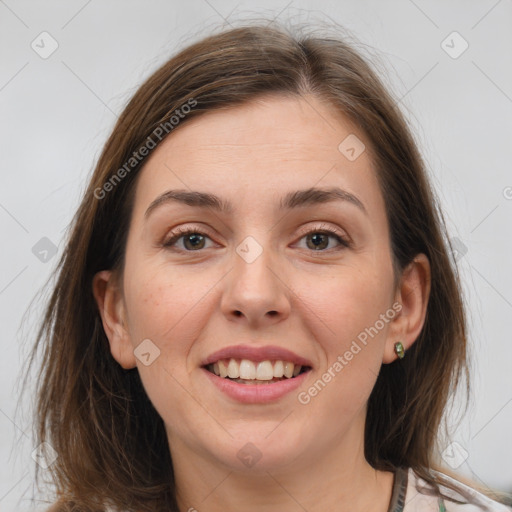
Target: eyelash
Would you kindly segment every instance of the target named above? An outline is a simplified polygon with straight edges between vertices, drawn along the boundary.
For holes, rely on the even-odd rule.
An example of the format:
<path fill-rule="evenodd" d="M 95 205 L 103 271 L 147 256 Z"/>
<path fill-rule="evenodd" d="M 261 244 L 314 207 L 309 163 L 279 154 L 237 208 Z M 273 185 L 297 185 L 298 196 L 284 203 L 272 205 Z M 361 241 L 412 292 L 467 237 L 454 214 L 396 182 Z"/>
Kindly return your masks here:
<path fill-rule="evenodd" d="M 178 228 L 173 232 L 168 240 L 163 243 L 163 247 L 180 252 L 188 252 L 186 253 L 200 252 L 205 249 L 199 249 L 195 251 L 191 250 L 173 248 L 174 243 L 186 235 L 193 234 L 204 236 L 211 239 L 208 234 L 201 230 L 193 227 L 187 227 L 185 228 Z M 329 228 L 317 227 L 308 231 L 307 231 L 301 235 L 300 240 L 310 234 L 322 234 L 332 236 L 339 242 L 340 246 L 336 248 L 327 249 L 315 251 L 316 250 L 309 250 L 312 252 L 329 252 L 333 250 L 339 250 L 351 247 L 351 242 L 342 236 L 336 231 Z"/>

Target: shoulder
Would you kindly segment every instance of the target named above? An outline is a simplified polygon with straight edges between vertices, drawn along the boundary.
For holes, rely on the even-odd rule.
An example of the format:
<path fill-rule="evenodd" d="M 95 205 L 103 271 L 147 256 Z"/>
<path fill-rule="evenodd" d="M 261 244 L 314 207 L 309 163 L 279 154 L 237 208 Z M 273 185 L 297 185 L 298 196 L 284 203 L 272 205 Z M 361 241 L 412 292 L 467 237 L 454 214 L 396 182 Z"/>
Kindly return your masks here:
<path fill-rule="evenodd" d="M 432 486 L 419 477 L 410 467 L 408 473 L 407 491 L 405 502 L 404 512 L 442 511 L 453 512 L 512 512 L 512 509 L 488 497 L 465 484 L 449 476 L 439 472 L 433 472 L 448 485 L 440 485 L 441 494 L 446 498 L 441 499 Z"/>

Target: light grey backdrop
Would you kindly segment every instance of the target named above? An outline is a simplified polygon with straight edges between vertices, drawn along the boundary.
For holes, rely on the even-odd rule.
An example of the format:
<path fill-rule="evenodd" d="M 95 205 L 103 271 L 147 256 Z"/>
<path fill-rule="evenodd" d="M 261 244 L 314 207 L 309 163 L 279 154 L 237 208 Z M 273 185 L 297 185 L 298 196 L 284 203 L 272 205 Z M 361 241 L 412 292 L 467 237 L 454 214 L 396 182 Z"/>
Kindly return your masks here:
<path fill-rule="evenodd" d="M 455 240 L 469 309 L 474 383 L 473 400 L 468 416 L 445 444 L 444 460 L 463 474 L 500 489 L 512 491 L 512 368 L 512 273 L 510 266 L 512 259 L 512 175 L 511 170 L 512 114 L 512 4 L 510 0 L 452 1 L 399 0 L 393 1 L 284 0 L 253 2 L 233 0 L 149 1 L 102 1 L 96 0 L 48 1 L 0 0 L 0 94 L 1 124 L 0 225 L 2 240 L 0 259 L 0 315 L 2 331 L 0 375 L 0 511 L 29 510 L 34 489 L 30 414 L 16 414 L 17 378 L 26 353 L 21 340 L 33 337 L 40 308 L 20 327 L 22 316 L 34 295 L 47 278 L 63 248 L 62 238 L 93 166 L 120 110 L 143 79 L 172 53 L 221 23 L 228 25 L 242 18 L 261 16 L 281 21 L 339 23 L 378 54 L 384 80 L 392 86 L 413 127 L 445 210 L 451 235 Z"/>

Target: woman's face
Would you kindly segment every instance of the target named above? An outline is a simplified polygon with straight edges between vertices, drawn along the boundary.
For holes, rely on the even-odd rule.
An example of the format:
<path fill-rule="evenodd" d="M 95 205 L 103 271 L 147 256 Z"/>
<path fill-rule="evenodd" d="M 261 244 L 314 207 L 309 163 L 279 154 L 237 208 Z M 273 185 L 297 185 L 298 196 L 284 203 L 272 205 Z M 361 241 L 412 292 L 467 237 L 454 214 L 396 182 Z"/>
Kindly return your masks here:
<path fill-rule="evenodd" d="M 392 361 L 392 345 L 399 340 L 396 323 L 398 316 L 385 207 L 369 154 L 369 144 L 361 131 L 314 97 L 300 98 L 269 97 L 246 105 L 203 115 L 180 127 L 153 152 L 138 179 L 122 280 L 122 295 L 116 308 L 120 321 L 110 338 L 112 353 L 125 368 L 137 366 L 146 392 L 165 423 L 173 459 L 187 453 L 239 470 L 280 468 L 317 459 L 320 453 L 329 453 L 334 446 L 362 446 L 366 403 L 383 362 Z M 268 383 L 264 380 L 300 366 L 308 371 Z M 244 383 L 215 375 L 211 371 L 243 372 Z M 214 203 L 199 201 L 199 193 L 217 197 Z M 206 363 L 218 362 L 214 367 L 204 368 Z M 176 231 L 191 230 L 188 236 Z"/>

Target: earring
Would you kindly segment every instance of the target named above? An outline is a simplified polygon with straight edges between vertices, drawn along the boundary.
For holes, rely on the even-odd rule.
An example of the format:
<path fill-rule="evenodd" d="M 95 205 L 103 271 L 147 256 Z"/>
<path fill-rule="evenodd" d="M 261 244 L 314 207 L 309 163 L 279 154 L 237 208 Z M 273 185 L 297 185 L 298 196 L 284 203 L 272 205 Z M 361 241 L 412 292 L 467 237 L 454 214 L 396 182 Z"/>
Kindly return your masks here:
<path fill-rule="evenodd" d="M 396 342 L 394 346 L 394 348 L 395 352 L 399 359 L 403 359 L 405 355 L 405 350 L 403 345 L 402 342 Z"/>

